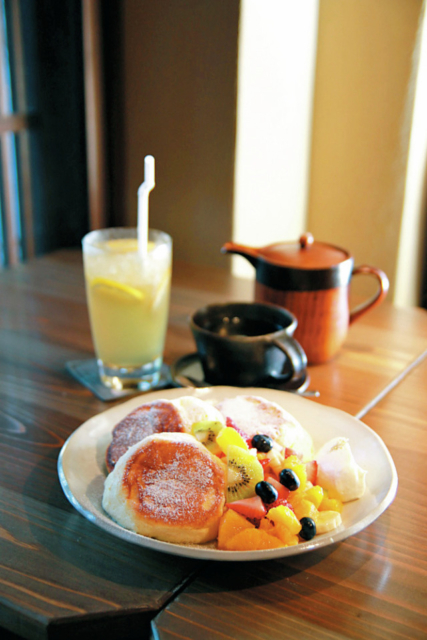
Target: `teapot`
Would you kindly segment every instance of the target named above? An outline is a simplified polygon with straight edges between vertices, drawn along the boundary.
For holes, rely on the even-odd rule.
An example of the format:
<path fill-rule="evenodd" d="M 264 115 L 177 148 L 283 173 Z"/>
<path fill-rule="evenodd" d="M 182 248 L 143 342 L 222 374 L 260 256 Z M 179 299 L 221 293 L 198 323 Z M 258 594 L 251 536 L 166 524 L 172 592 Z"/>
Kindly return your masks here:
<path fill-rule="evenodd" d="M 254 266 L 256 274 L 255 293 L 255 301 L 275 304 L 289 310 L 297 319 L 298 324 L 294 335 L 306 353 L 309 364 L 320 364 L 328 361 L 336 355 L 345 340 L 349 326 L 384 300 L 389 288 L 389 282 L 385 273 L 379 269 L 366 265 L 354 267 L 354 260 L 348 251 L 330 244 L 315 241 L 311 233 L 306 233 L 296 242 L 279 242 L 260 248 L 247 247 L 233 242 L 226 242 L 221 249 L 222 253 L 238 254 L 244 257 Z M 356 275 L 372 275 L 379 282 L 375 294 L 353 309 L 349 309 L 350 280 Z"/>

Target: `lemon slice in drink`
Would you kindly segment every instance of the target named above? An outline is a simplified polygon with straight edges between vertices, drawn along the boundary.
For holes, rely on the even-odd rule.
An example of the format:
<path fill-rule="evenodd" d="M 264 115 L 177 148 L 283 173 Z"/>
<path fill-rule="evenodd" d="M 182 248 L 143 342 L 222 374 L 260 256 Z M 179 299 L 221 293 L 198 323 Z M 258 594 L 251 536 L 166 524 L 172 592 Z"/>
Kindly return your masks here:
<path fill-rule="evenodd" d="M 145 296 L 142 291 L 133 287 L 120 282 L 101 277 L 97 277 L 92 280 L 91 285 L 92 288 L 109 294 L 117 294 L 128 297 L 131 299 L 139 301 L 143 300 Z"/>

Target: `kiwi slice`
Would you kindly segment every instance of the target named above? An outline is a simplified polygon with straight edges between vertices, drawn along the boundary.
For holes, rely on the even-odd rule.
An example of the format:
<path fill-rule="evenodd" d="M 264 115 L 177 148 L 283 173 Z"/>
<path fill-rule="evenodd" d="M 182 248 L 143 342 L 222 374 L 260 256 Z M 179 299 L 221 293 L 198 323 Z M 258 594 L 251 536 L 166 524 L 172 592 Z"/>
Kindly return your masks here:
<path fill-rule="evenodd" d="M 224 427 L 223 423 L 216 421 L 203 420 L 193 424 L 191 430 L 192 435 L 200 442 L 204 444 L 210 452 L 216 455 L 222 451 L 216 441 L 216 437 Z"/>
<path fill-rule="evenodd" d="M 255 496 L 255 487 L 257 483 L 263 480 L 264 476 L 263 468 L 257 458 L 249 451 L 235 445 L 229 445 L 227 452 L 227 502 L 232 502 Z"/>

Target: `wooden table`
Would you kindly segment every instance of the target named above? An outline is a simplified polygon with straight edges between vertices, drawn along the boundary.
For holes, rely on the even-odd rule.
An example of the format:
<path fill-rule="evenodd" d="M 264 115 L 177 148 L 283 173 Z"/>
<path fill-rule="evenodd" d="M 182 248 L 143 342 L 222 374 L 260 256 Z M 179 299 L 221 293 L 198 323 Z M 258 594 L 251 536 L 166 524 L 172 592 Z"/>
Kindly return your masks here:
<path fill-rule="evenodd" d="M 81 423 L 109 407 L 71 377 L 64 368 L 66 361 L 93 357 L 84 292 L 80 252 L 62 251 L 0 273 L 0 628 L 1 638 L 144 638 L 177 639 L 274 639 L 296 634 L 301 638 L 427 638 L 427 464 L 427 312 L 420 309 L 397 309 L 386 303 L 352 326 L 343 349 L 334 362 L 310 368 L 311 386 L 321 392 L 317 402 L 339 408 L 361 418 L 383 438 L 395 461 L 399 477 L 399 493 L 390 508 L 364 531 L 337 545 L 290 559 L 250 563 L 214 563 L 169 556 L 124 543 L 95 527 L 74 510 L 63 495 L 56 473 L 57 458 L 63 442 Z M 165 357 L 167 363 L 195 349 L 187 324 L 188 313 L 204 304 L 227 299 L 251 300 L 252 285 L 219 271 L 175 264 L 170 321 Z"/>

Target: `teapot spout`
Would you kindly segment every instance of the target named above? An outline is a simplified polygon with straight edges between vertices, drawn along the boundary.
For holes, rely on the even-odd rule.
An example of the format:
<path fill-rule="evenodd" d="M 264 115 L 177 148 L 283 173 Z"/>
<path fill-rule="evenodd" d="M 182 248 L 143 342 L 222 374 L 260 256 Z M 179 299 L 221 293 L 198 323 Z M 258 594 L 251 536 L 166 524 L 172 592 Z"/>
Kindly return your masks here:
<path fill-rule="evenodd" d="M 232 242 L 226 242 L 221 249 L 221 253 L 227 253 L 240 255 L 244 257 L 256 268 L 258 263 L 258 249 L 242 245 Z"/>

